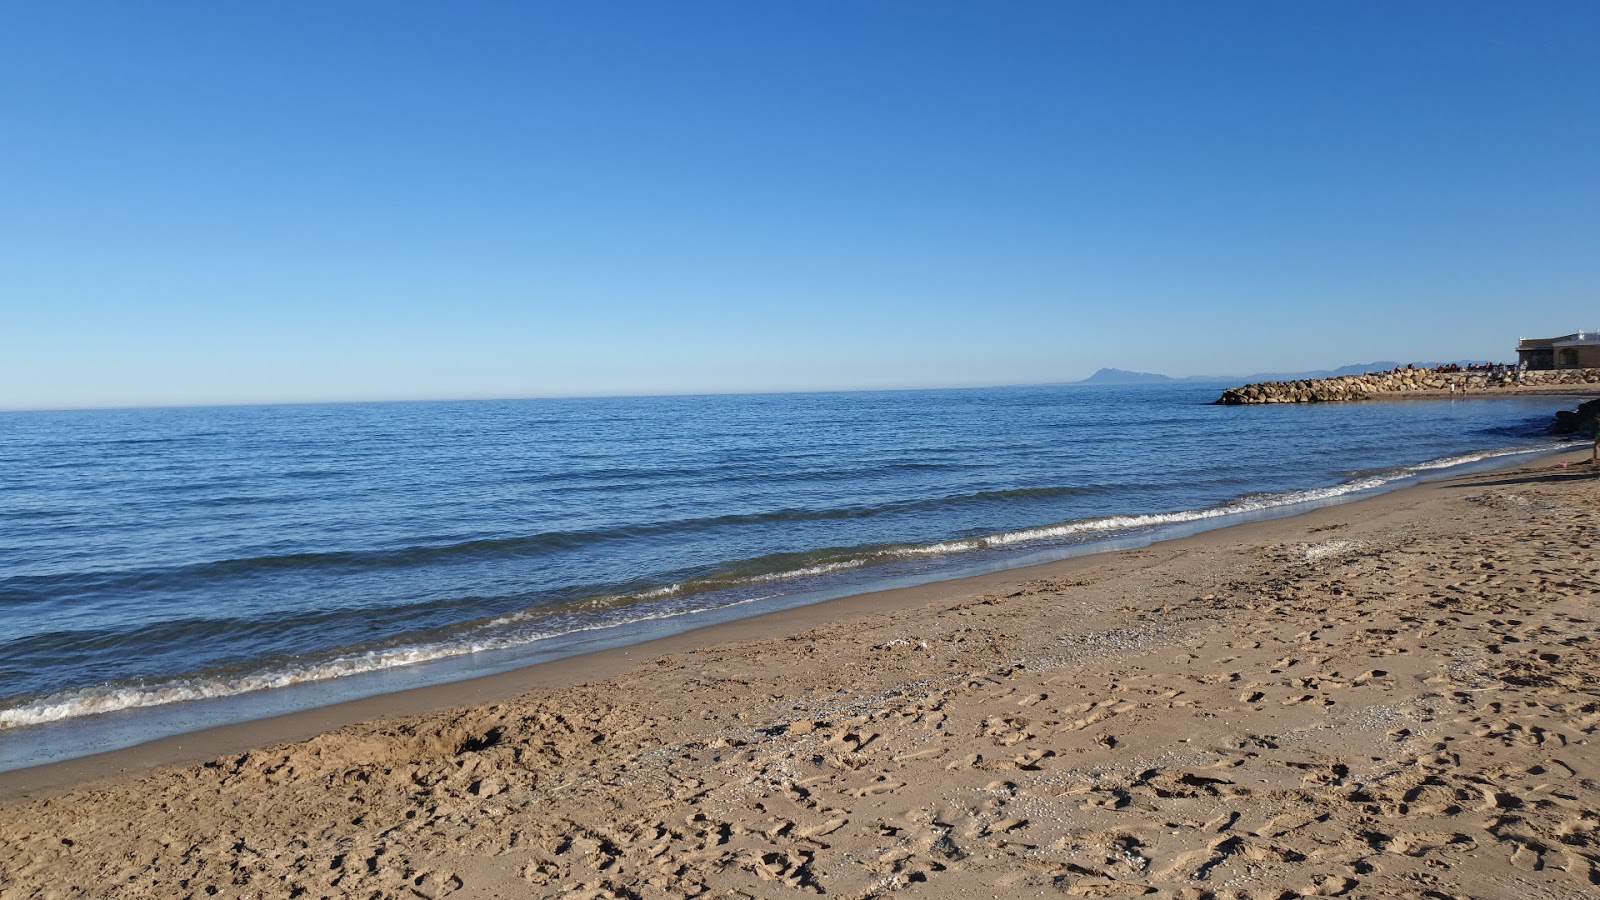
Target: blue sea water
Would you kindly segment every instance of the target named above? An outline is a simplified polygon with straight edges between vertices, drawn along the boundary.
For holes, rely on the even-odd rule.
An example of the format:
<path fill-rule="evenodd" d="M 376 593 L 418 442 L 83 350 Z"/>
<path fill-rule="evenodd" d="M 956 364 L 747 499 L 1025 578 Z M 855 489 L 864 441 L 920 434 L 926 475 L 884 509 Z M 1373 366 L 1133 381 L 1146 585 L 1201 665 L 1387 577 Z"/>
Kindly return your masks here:
<path fill-rule="evenodd" d="M 1212 407 L 1217 385 L 1135 386 L 0 413 L 0 769 L 208 724 L 498 669 L 880 586 L 953 577 L 1370 493 L 1451 468 L 1552 447 L 1542 428 L 1569 400 L 1548 397 L 1249 407 Z M 122 730 L 88 744 L 62 724 L 111 718 Z"/>

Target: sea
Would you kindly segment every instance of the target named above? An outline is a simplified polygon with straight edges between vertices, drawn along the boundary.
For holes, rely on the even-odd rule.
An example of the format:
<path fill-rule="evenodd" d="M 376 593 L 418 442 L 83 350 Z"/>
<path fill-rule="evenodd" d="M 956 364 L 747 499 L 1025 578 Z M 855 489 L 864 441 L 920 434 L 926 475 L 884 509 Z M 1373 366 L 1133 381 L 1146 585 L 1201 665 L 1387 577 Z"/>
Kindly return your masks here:
<path fill-rule="evenodd" d="M 1567 398 L 1526 397 L 1243 407 L 1212 406 L 1221 385 L 1162 385 L 14 412 L 0 414 L 0 769 L 17 769 L 203 728 L 505 670 L 865 591 L 917 584 L 1144 544 L 1236 522 L 1285 515 L 1558 448 L 1543 430 Z"/>

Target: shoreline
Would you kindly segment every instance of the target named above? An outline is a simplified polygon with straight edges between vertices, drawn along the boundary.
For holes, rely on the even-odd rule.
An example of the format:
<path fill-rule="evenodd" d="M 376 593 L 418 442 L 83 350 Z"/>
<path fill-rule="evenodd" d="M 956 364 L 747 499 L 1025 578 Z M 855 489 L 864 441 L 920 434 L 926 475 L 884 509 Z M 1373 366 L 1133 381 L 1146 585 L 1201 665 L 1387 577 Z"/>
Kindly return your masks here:
<path fill-rule="evenodd" d="M 173 640 L 133 638 L 126 664 L 60 657 L 39 640 L 43 654 L 14 683 L 12 705 L 0 712 L 0 769 L 34 764 L 172 734 L 499 671 L 598 647 L 636 641 L 730 617 L 805 602 L 936 578 L 952 578 L 1053 557 L 1049 548 L 1152 528 L 1192 518 L 1232 519 L 1234 511 L 1297 502 L 1294 496 L 1366 491 L 1358 482 L 1383 481 L 1448 460 L 1472 458 L 1471 448 L 1537 431 L 1565 398 L 1495 398 L 1499 403 L 1434 405 L 1419 417 L 1450 420 L 1442 427 L 1418 427 L 1407 407 L 1315 412 L 1327 434 L 1330 421 L 1370 418 L 1413 430 L 1384 459 L 1345 458 L 1335 436 L 1314 448 L 1293 434 L 1294 413 L 1249 417 L 1180 402 L 1172 415 L 1203 421 L 1196 436 L 1217 425 L 1272 434 L 1272 439 L 1239 442 L 1251 460 L 1218 476 L 1208 460 L 1187 450 L 1175 458 L 1185 471 L 1162 476 L 1164 462 L 1139 446 L 1157 447 L 1169 439 L 1159 427 L 1127 453 L 1101 453 L 1099 477 L 1113 482 L 1141 466 L 1152 466 L 1151 479 L 1132 478 L 1135 499 L 1050 500 L 990 494 L 979 484 L 971 494 L 895 490 L 893 497 L 927 499 L 928 512 L 903 513 L 896 504 L 866 510 L 859 528 L 849 499 L 820 526 L 763 525 L 769 537 L 747 548 L 721 527 L 709 539 L 696 532 L 686 554 L 699 568 L 592 566 L 616 549 L 573 551 L 573 577 L 549 580 L 533 562 L 503 564 L 511 579 L 500 578 L 498 550 L 473 570 L 430 565 L 417 570 L 435 598 L 474 597 L 485 584 L 500 584 L 480 607 L 485 619 L 451 624 L 431 601 L 422 610 L 433 618 L 418 626 L 387 608 L 399 568 L 373 573 L 367 583 L 319 576 L 320 563 L 278 572 L 278 561 L 222 548 L 230 569 L 271 564 L 274 583 L 302 586 L 282 596 L 285 615 L 262 618 L 250 643 L 230 644 L 273 593 L 250 579 L 212 586 L 220 599 L 241 604 L 237 620 L 226 616 L 196 633 L 221 635 L 185 646 Z M 297 634 L 316 618 L 292 597 L 325 594 L 338 603 L 386 610 L 383 628 L 362 628 L 338 621 L 339 633 L 278 641 L 272 634 Z M 201 597 L 203 584 L 156 567 L 150 586 L 82 586 L 93 603 L 155 602 L 169 575 L 184 596 Z M 1073 494 L 1082 478 L 1064 475 L 1057 460 L 1024 481 Z M 407 553 L 394 566 L 413 566 L 436 552 L 429 539 L 396 544 Z M 21 623 L 20 633 L 49 635 L 58 624 L 41 615 Z M 453 546 L 442 547 L 466 562 L 479 552 L 471 543 Z M 363 547 L 366 538 L 354 533 L 333 546 Z M 996 513 L 1001 499 L 1025 511 L 1018 515 Z M 934 543 L 893 544 L 906 533 Z M 650 575 L 661 574 L 620 583 L 617 573 Z"/>
<path fill-rule="evenodd" d="M 22 896 L 87 893 L 118 883 L 126 896 L 233 895 L 776 897 L 808 892 L 866 898 L 897 890 L 952 897 L 978 890 L 1094 896 L 1227 890 L 1240 897 L 1298 894 L 1580 896 L 1599 880 L 1600 640 L 1592 547 L 1600 482 L 1584 447 L 1519 465 L 1441 479 L 1287 518 L 1240 524 L 1134 550 L 847 598 L 483 679 L 387 696 L 0 776 L 0 881 Z"/>
<path fill-rule="evenodd" d="M 1246 513 L 1228 524 L 1208 525 L 1204 519 L 1177 525 L 1178 537 L 1142 536 L 1132 549 L 1115 547 L 1126 539 L 1109 539 L 1110 549 L 1091 549 L 1097 542 L 1084 545 L 1086 552 L 1051 561 L 1004 567 L 985 573 L 930 580 L 910 586 L 863 590 L 820 601 L 701 625 L 638 642 L 587 651 L 483 674 L 378 693 L 292 711 L 213 725 L 80 756 L 0 771 L 0 801 L 65 787 L 84 781 L 176 765 L 189 765 L 271 744 L 300 742 L 340 728 L 398 717 L 439 713 L 463 706 L 504 701 L 531 691 L 554 691 L 616 676 L 645 658 L 693 651 L 705 645 L 761 639 L 775 629 L 802 630 L 857 616 L 924 604 L 946 584 L 954 594 L 967 589 L 996 589 L 1024 577 L 1051 577 L 1058 568 L 1081 562 L 1177 544 L 1252 526 L 1267 528 L 1325 510 L 1363 504 L 1463 475 L 1427 476 L 1416 474 L 1414 483 L 1348 499 L 1297 510 L 1295 505 Z M 1511 470 L 1530 463 L 1519 456 L 1511 462 L 1466 463 L 1468 472 Z M 1528 451 L 1546 459 L 1567 451 Z"/>
<path fill-rule="evenodd" d="M 945 539 L 934 547 L 943 562 L 917 571 L 866 568 L 822 584 L 659 618 L 650 616 L 593 630 L 598 635 L 563 645 L 558 638 L 467 653 L 454 653 L 398 667 L 381 666 L 335 678 L 310 678 L 276 689 L 237 688 L 228 684 L 194 686 L 184 679 L 117 690 L 133 699 L 88 697 L 105 712 L 63 718 L 1 731 L 0 773 L 29 770 L 160 742 L 181 746 L 182 738 L 255 721 L 275 721 L 349 703 L 382 703 L 382 697 L 503 675 L 517 669 L 640 644 L 726 622 L 850 596 L 1024 568 L 1071 556 L 1103 553 L 1172 540 L 1204 530 L 1299 514 L 1327 502 L 1340 503 L 1442 476 L 1434 470 L 1464 472 L 1557 451 L 1553 444 L 1538 449 L 1507 447 L 1341 475 L 1347 479 L 1336 484 L 1242 494 L 1209 506 L 1096 516 L 1052 525 L 1023 527 L 1014 533 Z M 79 702 L 70 691 L 44 698 L 36 707 L 51 716 L 61 714 L 51 703 Z M 169 689 L 183 700 L 144 704 L 139 693 L 164 694 Z M 1056 532 L 1083 536 L 1051 542 L 1042 538 Z M 1008 549 L 1019 536 L 1040 542 Z M 35 707 L 21 706 L 6 713 L 33 713 Z M 0 778 L 0 797 L 7 793 Z"/>

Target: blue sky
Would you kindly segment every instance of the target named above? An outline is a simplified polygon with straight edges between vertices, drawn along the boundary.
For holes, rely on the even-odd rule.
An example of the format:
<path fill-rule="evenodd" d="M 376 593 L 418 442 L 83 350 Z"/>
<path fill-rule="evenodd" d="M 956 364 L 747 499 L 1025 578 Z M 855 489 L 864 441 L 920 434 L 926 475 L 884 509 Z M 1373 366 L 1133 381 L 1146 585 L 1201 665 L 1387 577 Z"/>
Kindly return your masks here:
<path fill-rule="evenodd" d="M 1105 366 L 1188 375 L 1327 367 L 1379 359 L 1511 358 L 1516 338 L 1600 327 L 1600 8 L 1592 2 L 1049 2 L 139 3 L 58 1 L 0 5 L 0 408 L 959 386 L 1071 381 Z"/>

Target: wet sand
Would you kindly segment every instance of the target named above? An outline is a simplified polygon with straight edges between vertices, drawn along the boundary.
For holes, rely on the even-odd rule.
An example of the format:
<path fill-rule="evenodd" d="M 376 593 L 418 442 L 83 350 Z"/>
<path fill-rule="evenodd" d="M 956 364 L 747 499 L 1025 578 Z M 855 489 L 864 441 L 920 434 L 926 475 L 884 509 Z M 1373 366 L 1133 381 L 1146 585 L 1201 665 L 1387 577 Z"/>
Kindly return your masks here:
<path fill-rule="evenodd" d="M 821 604 L 574 660 L 183 737 L 79 761 L 0 775 L 0 896 L 436 897 L 1149 896 L 1584 897 L 1600 890 L 1600 555 L 1600 479 L 1584 449 L 1515 469 L 1467 475 L 1288 519 L 1242 525 L 1136 550 Z"/>

